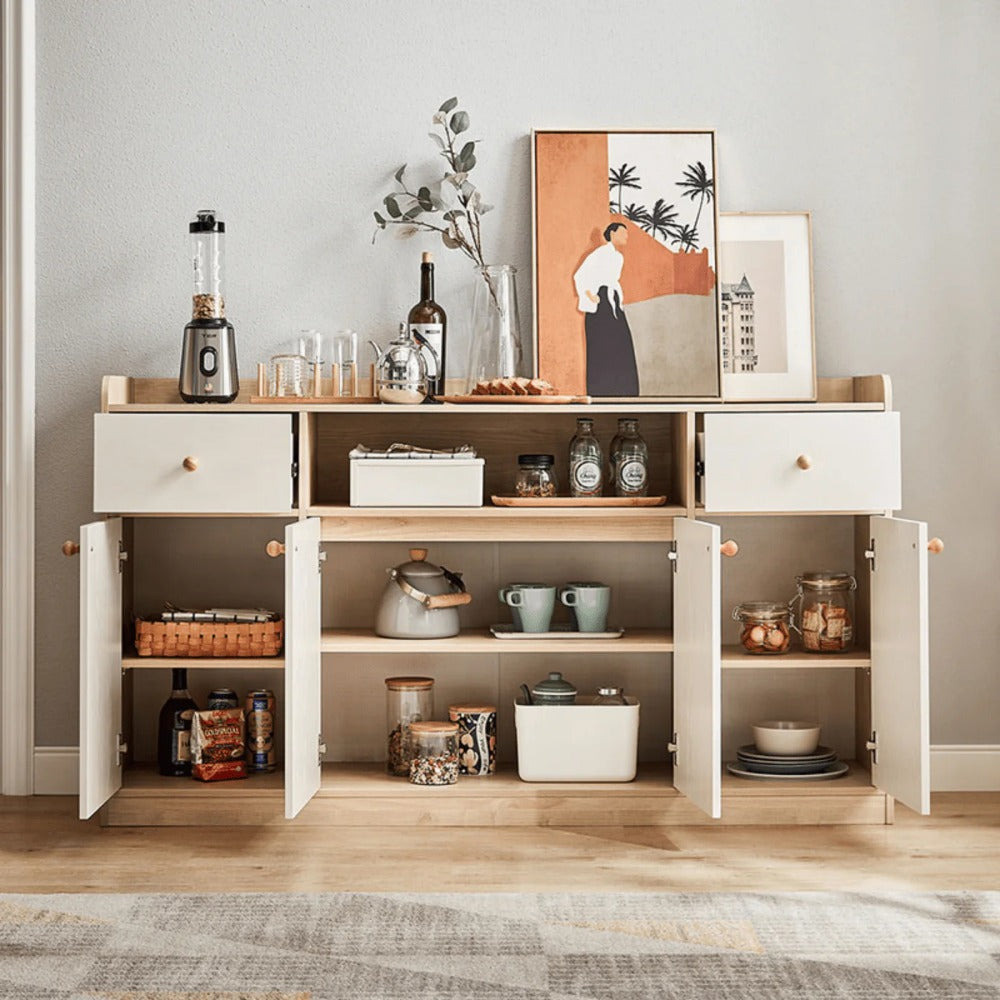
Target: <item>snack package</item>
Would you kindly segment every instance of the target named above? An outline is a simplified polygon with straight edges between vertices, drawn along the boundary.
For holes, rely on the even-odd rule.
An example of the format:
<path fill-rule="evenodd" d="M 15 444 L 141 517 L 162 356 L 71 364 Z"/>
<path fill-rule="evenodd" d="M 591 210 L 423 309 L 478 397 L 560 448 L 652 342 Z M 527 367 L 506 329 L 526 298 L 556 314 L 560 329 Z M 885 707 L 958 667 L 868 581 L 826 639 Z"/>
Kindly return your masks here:
<path fill-rule="evenodd" d="M 245 718 L 241 708 L 229 708 L 194 712 L 192 717 L 191 744 L 192 776 L 198 780 L 209 781 L 224 780 L 247 777 L 245 757 Z"/>

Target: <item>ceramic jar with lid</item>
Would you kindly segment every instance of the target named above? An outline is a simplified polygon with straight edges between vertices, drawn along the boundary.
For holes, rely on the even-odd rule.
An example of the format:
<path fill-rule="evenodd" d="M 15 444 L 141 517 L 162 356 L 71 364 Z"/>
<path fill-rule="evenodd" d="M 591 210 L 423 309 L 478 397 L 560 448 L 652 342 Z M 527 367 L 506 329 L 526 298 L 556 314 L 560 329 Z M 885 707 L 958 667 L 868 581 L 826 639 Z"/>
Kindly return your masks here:
<path fill-rule="evenodd" d="M 565 680 L 560 672 L 553 671 L 548 674 L 547 678 L 535 684 L 531 689 L 531 703 L 537 705 L 571 705 L 575 703 L 577 689 L 569 682 Z"/>
<path fill-rule="evenodd" d="M 799 606 L 797 620 L 793 617 L 792 624 L 801 635 L 805 652 L 836 653 L 854 649 L 855 600 L 856 580 L 850 573 L 837 571 L 813 571 L 804 573 L 797 578 L 798 590 L 788 606 L 793 609 L 797 601 Z"/>
<path fill-rule="evenodd" d="M 449 720 L 458 725 L 459 774 L 467 775 L 486 775 L 495 773 L 496 765 L 496 705 L 464 703 L 449 706 Z"/>
<path fill-rule="evenodd" d="M 752 601 L 739 604 L 733 609 L 733 619 L 741 624 L 740 642 L 746 652 L 756 655 L 776 655 L 788 652 L 790 644 L 790 611 L 788 606 L 782 602 L 766 601 Z"/>

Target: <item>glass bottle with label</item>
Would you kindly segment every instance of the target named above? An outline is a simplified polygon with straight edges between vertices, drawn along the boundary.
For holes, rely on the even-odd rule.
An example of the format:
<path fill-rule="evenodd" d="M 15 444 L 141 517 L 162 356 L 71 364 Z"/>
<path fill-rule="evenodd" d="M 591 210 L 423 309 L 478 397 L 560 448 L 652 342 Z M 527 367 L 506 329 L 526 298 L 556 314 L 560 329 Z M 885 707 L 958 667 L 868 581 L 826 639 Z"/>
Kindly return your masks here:
<path fill-rule="evenodd" d="M 569 466 L 570 496 L 575 497 L 598 497 L 602 495 L 603 479 L 603 458 L 600 444 L 593 432 L 593 420 L 589 418 L 577 418 L 577 433 L 571 441 L 569 452 Z"/>
<path fill-rule="evenodd" d="M 445 395 L 446 359 L 446 313 L 434 300 L 434 271 L 433 254 L 426 252 L 422 254 L 420 300 L 410 311 L 408 317 L 408 331 L 411 338 L 422 347 L 427 366 L 428 397 Z"/>
<path fill-rule="evenodd" d="M 618 433 L 612 441 L 610 452 L 610 471 L 616 497 L 645 497 L 648 493 L 648 447 L 638 431 L 638 420 L 634 418 L 620 418 L 618 422 Z"/>
<path fill-rule="evenodd" d="M 198 709 L 187 688 L 186 668 L 174 668 L 171 695 L 161 708 L 159 719 L 157 753 L 159 774 L 169 776 L 191 776 L 190 736 L 193 712 Z"/>

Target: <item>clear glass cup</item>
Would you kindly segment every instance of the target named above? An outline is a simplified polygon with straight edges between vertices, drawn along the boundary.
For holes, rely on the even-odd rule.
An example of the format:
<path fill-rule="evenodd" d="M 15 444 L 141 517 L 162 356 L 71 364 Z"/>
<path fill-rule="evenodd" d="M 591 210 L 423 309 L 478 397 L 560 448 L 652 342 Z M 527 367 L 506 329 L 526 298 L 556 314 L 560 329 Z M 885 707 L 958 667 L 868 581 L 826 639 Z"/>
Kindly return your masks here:
<path fill-rule="evenodd" d="M 302 354 L 279 354 L 270 358 L 268 387 L 270 397 L 302 397 L 306 395 L 306 387 L 309 374 L 309 363 Z"/>

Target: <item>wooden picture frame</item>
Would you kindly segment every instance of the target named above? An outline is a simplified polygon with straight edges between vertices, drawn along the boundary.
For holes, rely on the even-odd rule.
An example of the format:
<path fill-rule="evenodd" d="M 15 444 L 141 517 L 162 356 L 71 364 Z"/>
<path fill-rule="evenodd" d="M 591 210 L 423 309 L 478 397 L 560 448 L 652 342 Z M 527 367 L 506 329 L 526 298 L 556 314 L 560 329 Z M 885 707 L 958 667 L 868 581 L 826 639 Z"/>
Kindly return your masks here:
<path fill-rule="evenodd" d="M 532 130 L 533 338 L 536 372 L 563 392 L 590 396 L 595 399 L 720 400 L 722 393 L 717 257 L 716 137 L 713 129 L 536 129 Z"/>
<path fill-rule="evenodd" d="M 723 374 L 723 397 L 725 401 L 797 401 L 817 399 L 811 242 L 811 218 L 808 212 L 721 213 L 719 216 L 720 337 Z"/>

